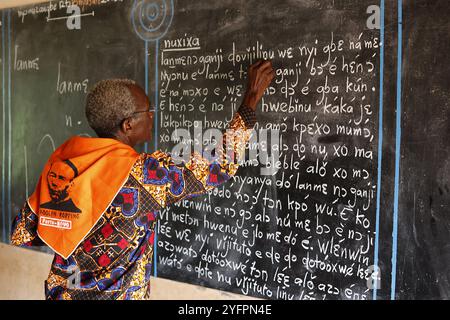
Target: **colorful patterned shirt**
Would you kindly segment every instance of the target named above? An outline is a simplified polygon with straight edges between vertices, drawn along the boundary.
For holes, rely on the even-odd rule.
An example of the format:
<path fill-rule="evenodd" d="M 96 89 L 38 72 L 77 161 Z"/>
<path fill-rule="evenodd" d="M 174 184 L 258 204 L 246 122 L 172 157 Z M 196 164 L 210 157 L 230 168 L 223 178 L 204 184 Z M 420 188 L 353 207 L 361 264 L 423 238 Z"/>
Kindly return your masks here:
<path fill-rule="evenodd" d="M 187 163 L 175 163 L 170 154 L 158 151 L 151 154 L 142 153 L 132 168 L 127 181 L 118 193 L 106 211 L 67 260 L 55 253 L 48 278 L 45 282 L 45 299 L 77 300 L 82 299 L 148 299 L 150 294 L 150 279 L 153 263 L 153 248 L 156 222 L 161 209 L 178 201 L 202 194 L 227 181 L 235 174 L 256 120 L 254 111 L 242 106 L 230 121 L 229 128 L 223 136 L 223 144 L 228 146 L 228 152 L 219 151 L 215 161 L 210 161 L 194 152 Z M 29 247 L 27 246 L 45 245 L 40 239 L 37 233 L 37 217 L 26 202 L 13 223 L 11 241 L 13 245 Z"/>

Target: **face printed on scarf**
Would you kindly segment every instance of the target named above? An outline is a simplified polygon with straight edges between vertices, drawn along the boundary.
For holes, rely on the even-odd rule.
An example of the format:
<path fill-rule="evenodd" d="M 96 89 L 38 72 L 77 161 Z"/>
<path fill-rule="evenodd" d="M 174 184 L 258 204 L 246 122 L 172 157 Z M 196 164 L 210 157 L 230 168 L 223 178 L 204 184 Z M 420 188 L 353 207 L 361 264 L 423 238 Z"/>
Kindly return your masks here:
<path fill-rule="evenodd" d="M 72 181 L 75 176 L 74 172 L 70 166 L 63 162 L 56 162 L 52 164 L 50 169 L 47 175 L 47 179 L 50 195 L 54 202 L 59 202 L 63 201 L 68 198 L 69 194 L 69 190 Z"/>

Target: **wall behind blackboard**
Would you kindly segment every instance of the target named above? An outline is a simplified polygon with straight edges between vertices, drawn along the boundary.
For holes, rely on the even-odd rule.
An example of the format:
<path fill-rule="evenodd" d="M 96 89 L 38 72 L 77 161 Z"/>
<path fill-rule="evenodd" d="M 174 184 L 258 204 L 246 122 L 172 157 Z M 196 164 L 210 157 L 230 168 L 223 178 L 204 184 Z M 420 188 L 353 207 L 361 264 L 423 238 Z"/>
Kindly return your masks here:
<path fill-rule="evenodd" d="M 156 276 L 269 299 L 328 299 L 449 298 L 449 220 L 446 214 L 449 208 L 448 115 L 448 77 L 439 63 L 448 59 L 448 9 L 445 1 L 380 2 L 381 28 L 370 29 L 368 23 L 370 1 L 202 1 L 110 1 L 102 4 L 82 6 L 81 30 L 69 30 L 63 17 L 69 15 L 62 3 L 48 3 L 2 11 L 2 131 L 2 241 L 9 242 L 8 232 L 12 219 L 33 189 L 41 169 L 52 150 L 73 134 L 93 135 L 84 118 L 84 100 L 87 92 L 97 80 L 111 77 L 132 78 L 143 86 L 158 109 L 153 144 L 138 147 L 140 151 L 158 148 L 170 151 L 175 142 L 170 140 L 171 132 L 179 125 L 193 131 L 194 121 L 199 121 L 203 128 L 222 127 L 239 105 L 245 85 L 245 70 L 257 57 L 271 57 L 279 72 L 258 113 L 259 128 L 280 128 L 282 138 L 281 169 L 273 176 L 262 175 L 262 165 L 252 165 L 248 162 L 239 169 L 237 177 L 214 192 L 161 211 L 155 252 L 158 263 L 154 271 Z M 379 266 L 381 288 L 374 290 L 370 276 Z M 399 30 L 399 7 L 403 15 Z"/>

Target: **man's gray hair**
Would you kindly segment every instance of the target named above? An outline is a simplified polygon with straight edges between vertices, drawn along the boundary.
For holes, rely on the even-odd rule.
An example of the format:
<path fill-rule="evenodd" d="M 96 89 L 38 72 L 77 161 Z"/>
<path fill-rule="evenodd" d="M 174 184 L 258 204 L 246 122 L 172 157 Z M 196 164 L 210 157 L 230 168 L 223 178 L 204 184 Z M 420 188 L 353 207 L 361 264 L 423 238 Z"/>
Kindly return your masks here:
<path fill-rule="evenodd" d="M 124 79 L 108 79 L 100 81 L 94 85 L 93 89 L 87 95 L 85 112 L 89 124 L 99 137 L 104 137 L 113 138 L 118 130 L 123 120 L 132 116 L 136 109 L 135 99 L 128 86 L 135 85 L 134 80 Z"/>

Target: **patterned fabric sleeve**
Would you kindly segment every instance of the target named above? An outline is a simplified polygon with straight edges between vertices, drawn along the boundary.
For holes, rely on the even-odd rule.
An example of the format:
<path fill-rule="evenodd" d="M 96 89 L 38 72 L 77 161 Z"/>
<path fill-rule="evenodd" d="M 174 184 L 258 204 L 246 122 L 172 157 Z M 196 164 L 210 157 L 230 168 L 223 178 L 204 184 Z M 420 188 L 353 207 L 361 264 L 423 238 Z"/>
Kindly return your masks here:
<path fill-rule="evenodd" d="M 46 245 L 42 241 L 37 234 L 37 228 L 38 218 L 36 214 L 31 210 L 27 202 L 26 202 L 20 212 L 15 218 L 12 225 L 11 236 L 11 244 L 14 245 L 23 247 L 36 246 L 41 246 Z"/>
<path fill-rule="evenodd" d="M 234 116 L 229 124 L 229 127 L 223 135 L 223 148 L 216 148 L 213 159 L 209 160 L 197 152 L 193 152 L 187 162 L 179 162 L 175 163 L 170 154 L 159 151 L 149 154 L 145 154 L 143 166 L 143 178 L 144 186 L 163 208 L 181 200 L 193 197 L 204 193 L 228 181 L 236 172 L 241 161 L 245 155 L 245 147 L 251 135 L 254 126 L 256 122 L 255 112 L 251 109 L 246 107 L 240 107 L 238 111 Z"/>

